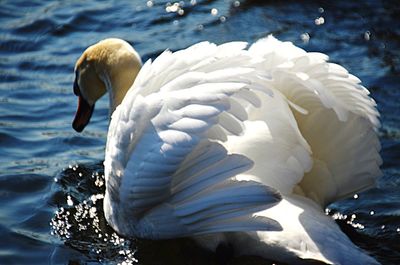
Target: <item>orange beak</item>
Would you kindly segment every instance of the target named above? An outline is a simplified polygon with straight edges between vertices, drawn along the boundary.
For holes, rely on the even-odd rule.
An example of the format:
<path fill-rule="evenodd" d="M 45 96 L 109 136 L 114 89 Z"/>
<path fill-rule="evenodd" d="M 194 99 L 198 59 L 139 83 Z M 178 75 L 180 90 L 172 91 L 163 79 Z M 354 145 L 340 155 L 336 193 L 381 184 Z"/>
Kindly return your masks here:
<path fill-rule="evenodd" d="M 89 122 L 93 112 L 94 106 L 95 105 L 91 106 L 82 96 L 83 95 L 78 95 L 78 105 L 74 120 L 73 119 L 72 127 L 78 132 L 82 132 L 85 127 Z"/>

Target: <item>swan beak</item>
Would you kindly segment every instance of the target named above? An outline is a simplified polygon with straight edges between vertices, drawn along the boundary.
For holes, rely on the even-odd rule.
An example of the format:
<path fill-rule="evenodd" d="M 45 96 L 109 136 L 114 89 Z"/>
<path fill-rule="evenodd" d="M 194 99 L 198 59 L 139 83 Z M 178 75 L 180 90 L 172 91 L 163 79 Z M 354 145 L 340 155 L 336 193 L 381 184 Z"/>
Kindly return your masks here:
<path fill-rule="evenodd" d="M 78 95 L 78 105 L 74 120 L 73 119 L 72 127 L 78 132 L 82 132 L 85 127 L 88 123 L 89 122 L 93 112 L 94 106 L 94 105 L 95 104 L 91 105 L 81 96 L 83 95 Z"/>
<path fill-rule="evenodd" d="M 79 79 L 76 77 L 74 81 L 73 88 L 74 94 L 77 96 L 81 95 L 80 94 L 80 92 L 78 82 L 77 80 Z M 77 76 L 77 74 L 75 75 Z"/>

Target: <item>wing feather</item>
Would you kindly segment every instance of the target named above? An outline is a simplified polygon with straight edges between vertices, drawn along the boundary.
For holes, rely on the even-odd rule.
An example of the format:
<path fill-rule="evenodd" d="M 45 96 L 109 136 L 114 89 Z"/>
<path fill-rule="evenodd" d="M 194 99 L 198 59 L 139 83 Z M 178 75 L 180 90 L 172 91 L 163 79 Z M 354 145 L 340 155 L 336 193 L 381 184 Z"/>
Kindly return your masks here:
<path fill-rule="evenodd" d="M 131 235 L 157 239 L 217 232 L 280 229 L 279 224 L 267 218 L 257 217 L 253 213 L 275 205 L 282 197 L 270 185 L 286 193 L 297 192 L 313 199 L 322 205 L 371 185 L 379 174 L 380 157 L 378 152 L 380 147 L 375 132 L 379 125 L 376 103 L 368 96 L 368 90 L 360 84 L 359 79 L 337 64 L 329 63 L 326 55 L 319 53 L 308 53 L 288 42 L 280 42 L 271 36 L 256 42 L 246 51 L 247 42 L 235 42 L 219 45 L 203 42 L 177 52 L 164 51 L 154 62 L 146 62 L 121 104 L 113 114 L 108 137 L 105 164 L 107 189 L 113 199 L 119 203 L 121 220 L 135 220 Z M 279 149 L 271 153 L 266 147 Z"/>
<path fill-rule="evenodd" d="M 369 91 L 360 84 L 360 80 L 340 65 L 328 62 L 328 56 L 318 53 L 308 53 L 288 42 L 281 42 L 270 36 L 253 44 L 249 50 L 252 54 L 264 58 L 258 67 L 262 71 L 270 71 L 270 78 L 265 81 L 271 90 L 278 90 L 287 98 L 294 110 L 300 109 L 307 112 L 293 111 L 296 122 L 301 134 L 310 146 L 314 162 L 311 171 L 305 174 L 299 185 L 302 190 L 301 194 L 308 196 L 324 206 L 328 203 L 372 186 L 377 178 L 381 175 L 379 168 L 381 161 L 379 154 L 380 147 L 375 132 L 379 126 L 378 114 L 375 101 L 369 97 Z"/>
<path fill-rule="evenodd" d="M 229 134 L 239 135 L 243 129 L 242 123 L 247 117 L 246 104 L 261 105 L 258 95 L 251 90 L 257 89 L 254 80 L 258 80 L 254 70 L 246 64 L 242 67 L 228 67 L 233 52 L 241 60 L 250 61 L 251 57 L 243 51 L 247 43 L 232 43 L 221 47 L 205 42 L 179 52 L 173 53 L 166 51 L 152 63 L 147 62 L 123 102 L 114 113 L 110 126 L 106 154 L 105 167 L 106 177 L 108 181 L 110 196 L 119 202 L 121 220 L 136 220 L 132 234 L 152 238 L 164 238 L 198 234 L 210 231 L 231 231 L 251 229 L 279 229 L 278 225 L 271 220 L 262 224 L 252 217 L 252 213 L 275 204 L 280 200 L 280 196 L 276 191 L 254 182 L 232 180 L 235 176 L 251 168 L 252 162 L 243 156 L 227 153 L 226 149 L 217 142 L 208 139 L 209 132 L 216 127 L 224 128 L 220 132 L 222 138 Z M 205 60 L 212 62 L 211 67 L 201 63 Z M 231 196 L 233 192 L 238 193 L 239 197 Z M 198 221 L 189 223 L 189 219 Z M 223 222 L 230 224 L 224 227 Z"/>

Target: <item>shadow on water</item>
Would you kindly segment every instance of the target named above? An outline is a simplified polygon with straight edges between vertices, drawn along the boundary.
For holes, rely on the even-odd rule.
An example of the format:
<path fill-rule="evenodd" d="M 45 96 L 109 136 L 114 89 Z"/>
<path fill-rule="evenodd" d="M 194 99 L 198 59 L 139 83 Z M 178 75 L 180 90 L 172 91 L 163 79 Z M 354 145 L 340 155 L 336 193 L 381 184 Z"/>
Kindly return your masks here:
<path fill-rule="evenodd" d="M 120 236 L 108 225 L 104 217 L 103 206 L 103 198 L 105 187 L 102 162 L 97 164 L 71 165 L 56 177 L 54 186 L 55 192 L 50 202 L 58 208 L 51 222 L 52 234 L 60 238 L 64 245 L 81 253 L 85 256 L 86 260 L 71 258 L 68 264 L 87 264 L 87 262 L 99 262 L 107 264 L 143 264 L 147 265 L 166 264 L 176 265 L 185 264 L 191 265 L 210 264 L 220 264 L 216 255 L 197 246 L 193 240 L 186 238 L 156 241 L 139 239 L 127 239 Z M 247 256 L 230 259 L 226 264 L 232 265 L 247 264 L 271 264 L 272 262 L 258 257 Z"/>

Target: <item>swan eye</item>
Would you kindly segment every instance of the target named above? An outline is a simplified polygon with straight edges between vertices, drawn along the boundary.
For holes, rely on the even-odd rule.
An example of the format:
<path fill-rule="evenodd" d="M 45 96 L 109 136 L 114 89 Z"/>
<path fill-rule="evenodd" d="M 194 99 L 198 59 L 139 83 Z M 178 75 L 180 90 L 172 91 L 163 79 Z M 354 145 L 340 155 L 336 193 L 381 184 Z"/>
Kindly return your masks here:
<path fill-rule="evenodd" d="M 74 93 L 76 96 L 80 96 L 80 89 L 78 83 L 79 73 L 77 70 L 75 73 L 75 78 L 73 86 L 73 89 Z"/>

